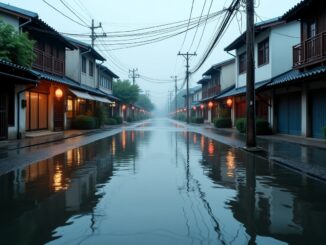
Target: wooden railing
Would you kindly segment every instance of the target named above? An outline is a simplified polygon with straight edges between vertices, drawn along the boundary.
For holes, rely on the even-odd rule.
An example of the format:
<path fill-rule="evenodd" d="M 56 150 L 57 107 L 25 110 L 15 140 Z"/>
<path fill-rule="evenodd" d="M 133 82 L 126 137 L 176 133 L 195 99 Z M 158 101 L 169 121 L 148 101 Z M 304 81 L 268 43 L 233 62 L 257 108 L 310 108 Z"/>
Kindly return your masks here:
<path fill-rule="evenodd" d="M 314 37 L 310 38 L 303 42 L 293 47 L 293 67 L 296 68 L 303 68 L 307 66 L 311 65 L 324 61 L 326 61 L 326 32 L 322 32 Z"/>
<path fill-rule="evenodd" d="M 38 49 L 35 48 L 33 52 L 37 55 L 33 64 L 33 68 L 40 70 L 44 72 L 61 76 L 64 76 L 65 72 L 65 61 L 57 58 Z"/>

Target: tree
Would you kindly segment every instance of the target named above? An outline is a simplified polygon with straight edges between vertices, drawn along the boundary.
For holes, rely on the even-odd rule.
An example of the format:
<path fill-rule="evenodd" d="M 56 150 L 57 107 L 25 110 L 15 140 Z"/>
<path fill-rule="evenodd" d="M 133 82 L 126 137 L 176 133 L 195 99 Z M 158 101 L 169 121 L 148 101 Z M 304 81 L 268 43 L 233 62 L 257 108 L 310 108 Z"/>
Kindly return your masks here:
<path fill-rule="evenodd" d="M 33 50 L 35 41 L 29 39 L 27 33 L 20 33 L 14 29 L 12 25 L 7 24 L 0 20 L 0 59 L 3 59 L 13 63 L 27 67 L 31 67 L 32 64 L 35 58 L 35 55 Z"/>
<path fill-rule="evenodd" d="M 138 85 L 132 85 L 129 80 L 123 80 L 125 81 L 118 80 L 114 82 L 113 83 L 113 95 L 119 98 L 125 103 L 132 104 L 136 102 L 138 98 L 140 89 L 139 89 Z"/>
<path fill-rule="evenodd" d="M 140 94 L 136 103 L 139 106 L 148 111 L 150 111 L 154 110 L 155 107 L 154 106 L 150 99 L 145 95 L 144 94 Z"/>

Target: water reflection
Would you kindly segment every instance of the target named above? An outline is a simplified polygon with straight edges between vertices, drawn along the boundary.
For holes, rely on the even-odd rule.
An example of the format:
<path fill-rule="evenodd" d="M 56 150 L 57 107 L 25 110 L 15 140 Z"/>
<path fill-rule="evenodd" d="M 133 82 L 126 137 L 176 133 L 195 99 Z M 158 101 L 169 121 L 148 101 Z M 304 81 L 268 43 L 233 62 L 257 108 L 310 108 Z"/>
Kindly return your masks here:
<path fill-rule="evenodd" d="M 28 166 L 0 177 L 0 233 L 3 244 L 141 244 L 282 244 L 326 244 L 326 240 L 324 236 L 326 224 L 326 191 L 325 184 L 309 179 L 280 167 L 270 164 L 262 159 L 216 142 L 201 135 L 174 128 L 157 130 L 153 126 L 153 130 L 126 131 L 111 137 Z"/>

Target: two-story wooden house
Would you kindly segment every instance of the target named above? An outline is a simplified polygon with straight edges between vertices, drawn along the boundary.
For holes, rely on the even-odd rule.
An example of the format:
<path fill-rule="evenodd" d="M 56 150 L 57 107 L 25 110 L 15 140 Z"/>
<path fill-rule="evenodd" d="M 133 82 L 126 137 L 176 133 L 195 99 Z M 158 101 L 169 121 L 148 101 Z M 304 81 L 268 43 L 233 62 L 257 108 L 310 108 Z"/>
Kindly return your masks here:
<path fill-rule="evenodd" d="M 265 119 L 269 121 L 273 126 L 273 92 L 260 92 L 264 86 L 272 81 L 272 79 L 292 69 L 292 46 L 296 44 L 299 40 L 300 32 L 300 27 L 297 21 L 286 22 L 281 18 L 278 17 L 255 24 L 255 39 L 254 48 L 255 70 L 256 107 L 257 117 Z M 235 68 L 235 88 L 217 97 L 218 100 L 228 100 L 232 106 L 231 113 L 234 125 L 236 119 L 246 117 L 246 100 L 245 96 L 246 92 L 246 57 L 245 32 L 224 49 L 229 52 L 235 50 L 236 59 Z"/>
<path fill-rule="evenodd" d="M 19 116 L 20 120 L 20 125 L 16 129 L 18 138 L 24 135 L 25 131 L 42 130 L 64 130 L 64 91 L 67 85 L 63 78 L 65 74 L 65 49 L 75 49 L 74 45 L 69 42 L 55 30 L 40 19 L 36 13 L 5 4 L 0 3 L 0 14 L 4 22 L 9 24 L 19 31 L 28 33 L 29 38 L 35 41 L 34 51 L 36 58 L 32 65 L 32 73 L 39 78 L 39 82 L 35 87 L 26 89 L 18 98 L 22 101 L 18 104 L 19 110 L 24 109 Z"/>
<path fill-rule="evenodd" d="M 108 106 L 108 116 L 112 117 L 114 116 L 121 115 L 121 111 L 122 107 L 120 99 L 119 99 L 112 95 L 113 89 L 113 80 L 119 78 L 119 76 L 114 73 L 107 67 L 101 64 L 96 64 L 97 86 L 100 91 L 106 94 L 110 101 L 112 101 L 113 102 L 106 106 Z"/>
<path fill-rule="evenodd" d="M 297 23 L 300 27 L 299 37 L 288 49 L 291 53 L 290 57 L 292 69 L 276 78 L 266 86 L 273 94 L 273 105 L 274 109 L 273 118 L 275 131 L 284 134 L 291 134 L 309 137 L 320 138 L 324 137 L 322 128 L 326 127 L 326 27 L 326 2 L 315 0 L 303 0 L 283 15 L 283 19 L 288 23 Z M 289 56 L 284 56 L 278 58 L 278 63 Z M 281 45 L 288 45 L 284 41 Z"/>
<path fill-rule="evenodd" d="M 77 82 L 79 86 L 75 89 L 70 89 L 67 102 L 69 110 L 69 115 L 67 118 L 67 125 L 69 126 L 72 119 L 77 115 L 94 115 L 96 106 L 100 104 L 107 107 L 114 102 L 108 98 L 112 98 L 112 77 L 118 77 L 106 68 L 106 71 L 102 65 L 97 65 L 96 61 L 104 62 L 105 58 L 94 49 L 91 45 L 72 38 L 66 38 L 78 48 L 74 50 L 66 50 L 66 76 L 70 79 Z"/>
<path fill-rule="evenodd" d="M 235 74 L 234 70 L 235 64 L 235 59 L 234 58 L 227 60 L 214 65 L 203 74 L 203 78 L 197 83 L 202 85 L 202 90 L 201 109 L 203 112 L 204 120 L 209 123 L 213 122 L 213 119 L 218 116 L 218 112 L 220 107 L 218 101 L 214 100 L 219 94 L 223 92 L 235 83 Z"/>

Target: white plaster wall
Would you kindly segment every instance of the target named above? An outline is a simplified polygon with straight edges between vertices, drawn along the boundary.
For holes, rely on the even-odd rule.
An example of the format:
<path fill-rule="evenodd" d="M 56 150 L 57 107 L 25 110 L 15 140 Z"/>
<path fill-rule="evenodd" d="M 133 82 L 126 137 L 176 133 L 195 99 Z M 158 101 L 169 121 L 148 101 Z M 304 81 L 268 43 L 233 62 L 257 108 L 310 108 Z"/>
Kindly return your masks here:
<path fill-rule="evenodd" d="M 12 25 L 17 31 L 19 28 L 19 21 L 17 17 L 4 13 L 0 13 L 0 20 L 4 21 L 2 22 Z"/>
<path fill-rule="evenodd" d="M 86 73 L 81 72 L 81 83 L 87 85 L 91 87 L 96 88 L 96 74 L 97 70 L 95 68 L 95 60 L 92 56 L 85 54 L 86 60 Z M 89 61 L 92 61 L 93 63 L 93 76 L 90 76 L 89 73 L 89 69 L 90 69 L 89 65 Z M 80 72 L 81 70 L 81 62 L 80 64 Z"/>
<path fill-rule="evenodd" d="M 81 68 L 80 53 L 78 49 L 74 50 L 66 50 L 66 63 L 65 61 L 66 76 L 78 82 L 80 82 L 80 76 Z"/>
<path fill-rule="evenodd" d="M 273 77 L 283 73 L 291 69 L 293 64 L 293 56 L 292 47 L 300 42 L 300 22 L 294 21 L 283 25 L 276 27 L 271 30 L 270 43 L 271 43 L 270 47 L 272 66 L 272 75 Z"/>
<path fill-rule="evenodd" d="M 255 46 L 254 44 L 255 50 L 254 48 L 255 57 L 254 55 L 255 61 L 255 82 L 260 82 L 271 78 L 272 76 L 272 65 L 273 65 L 271 61 L 271 49 L 269 48 L 269 63 L 261 66 L 258 66 L 258 44 L 268 38 L 269 38 L 269 47 L 270 47 L 274 45 L 272 42 L 272 40 L 270 38 L 270 30 L 268 30 L 260 34 L 255 37 Z"/>
<path fill-rule="evenodd" d="M 223 90 L 235 84 L 235 63 L 233 63 L 222 67 L 220 75 L 221 76 L 220 78 L 221 90 Z"/>
<path fill-rule="evenodd" d="M 14 108 L 14 125 L 12 126 L 8 126 L 8 139 L 16 139 L 17 137 L 17 119 L 18 121 L 17 114 L 17 100 L 18 92 L 26 88 L 26 86 L 24 85 L 16 85 L 15 88 Z M 26 108 L 21 108 L 21 106 L 20 107 L 20 118 L 19 122 L 20 128 L 20 132 L 22 133 L 22 137 L 25 133 L 26 125 Z M 21 100 L 26 99 L 25 93 L 21 93 L 23 94 L 20 94 L 20 100 L 19 105 L 21 105 Z"/>

